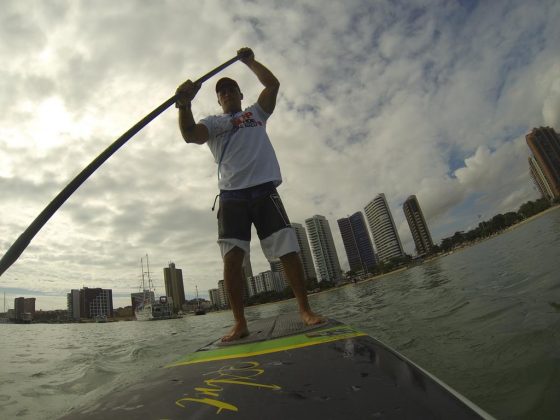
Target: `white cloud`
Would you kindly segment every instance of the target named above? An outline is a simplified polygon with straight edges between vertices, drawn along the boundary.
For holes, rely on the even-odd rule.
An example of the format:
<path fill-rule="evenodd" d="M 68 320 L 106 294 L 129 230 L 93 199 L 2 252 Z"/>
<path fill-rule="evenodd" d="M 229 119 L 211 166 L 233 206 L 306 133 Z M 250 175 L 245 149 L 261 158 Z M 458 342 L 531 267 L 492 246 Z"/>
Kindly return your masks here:
<path fill-rule="evenodd" d="M 359 210 L 378 193 L 385 192 L 408 252 L 414 251 L 401 207 L 407 196 L 416 193 L 436 240 L 477 223 L 478 218 L 518 208 L 522 202 L 537 197 L 528 175 L 525 135 L 533 126 L 550 125 L 560 130 L 560 87 L 557 76 L 560 65 L 560 6 L 555 2 L 480 3 L 470 11 L 454 3 L 436 6 L 422 1 L 404 4 L 360 1 L 318 3 L 304 0 L 291 3 L 229 1 L 147 3 L 128 0 L 117 3 L 76 1 L 36 2 L 32 8 L 19 1 L 5 1 L 0 12 L 1 59 L 0 80 L 0 184 L 2 188 L 0 235 L 0 252 L 4 252 L 30 222 L 81 169 L 140 118 L 171 96 L 182 79 L 195 79 L 233 56 L 239 47 L 247 45 L 282 81 L 276 114 L 269 120 L 269 131 L 281 163 L 284 183 L 280 190 L 292 221 L 300 222 L 316 213 L 328 216 L 342 263 L 347 264 L 335 220 Z M 171 259 L 184 270 L 187 290 L 208 290 L 221 278 L 221 263 L 216 241 L 216 214 L 210 211 L 216 191 L 215 165 L 206 146 L 186 145 L 179 136 L 174 108 L 170 109 L 137 135 L 97 171 L 48 222 L 16 264 L 2 276 L 2 286 L 62 292 L 84 285 L 129 290 L 138 282 L 138 261 L 147 251 L 157 277 Z M 257 98 L 260 87 L 254 76 L 239 62 L 223 72 L 238 79 L 248 104 Z M 212 79 L 200 91 L 193 108 L 196 118 L 218 111 Z M 254 272 L 267 268 L 256 241 L 252 249 Z"/>
<path fill-rule="evenodd" d="M 556 65 L 546 73 L 549 80 L 547 84 L 549 89 L 544 99 L 542 114 L 543 112 L 543 124 L 556 128 L 560 126 L 560 80 L 557 75 L 560 74 L 560 65 Z"/>

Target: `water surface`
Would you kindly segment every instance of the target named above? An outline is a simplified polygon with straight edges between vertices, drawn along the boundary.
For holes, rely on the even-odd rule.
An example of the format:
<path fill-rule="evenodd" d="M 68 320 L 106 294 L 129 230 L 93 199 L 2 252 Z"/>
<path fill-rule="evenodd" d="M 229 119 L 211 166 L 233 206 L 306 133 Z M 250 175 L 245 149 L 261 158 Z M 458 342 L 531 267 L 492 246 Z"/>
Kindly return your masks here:
<path fill-rule="evenodd" d="M 364 282 L 311 296 L 314 309 L 361 329 L 396 349 L 500 419 L 556 419 L 560 412 L 560 227 L 560 210 L 555 210 L 508 232 L 453 254 L 377 280 Z M 35 419 L 53 419 L 76 406 L 148 377 L 150 373 L 226 333 L 231 323 L 231 313 L 223 312 L 156 322 L 123 322 L 100 324 L 38 324 L 22 325 L 0 324 L 0 410 L 2 418 Z M 250 320 L 295 310 L 295 302 L 289 301 L 249 308 L 247 314 Z"/>

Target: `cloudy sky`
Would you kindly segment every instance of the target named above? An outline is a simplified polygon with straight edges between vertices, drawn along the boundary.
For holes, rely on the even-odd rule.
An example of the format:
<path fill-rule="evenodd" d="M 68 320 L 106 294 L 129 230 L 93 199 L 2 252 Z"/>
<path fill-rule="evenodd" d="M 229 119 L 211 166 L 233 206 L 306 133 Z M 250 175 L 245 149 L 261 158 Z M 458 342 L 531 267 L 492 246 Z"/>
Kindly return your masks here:
<path fill-rule="evenodd" d="M 385 192 L 407 253 L 415 250 L 402 210 L 403 200 L 416 193 L 436 242 L 500 212 L 515 210 L 524 202 L 539 197 L 529 178 L 525 135 L 534 127 L 548 125 L 560 130 L 560 3 L 556 1 L 331 1 L 145 1 L 1 1 L 0 18 L 0 256 L 68 182 L 112 142 L 146 114 L 173 95 L 178 84 L 188 78 L 195 79 L 234 56 L 239 47 L 252 47 L 258 60 L 269 67 L 282 83 L 277 107 L 267 126 L 281 164 L 284 182 L 279 190 L 292 221 L 301 223 L 314 214 L 326 215 L 330 223 L 343 269 L 348 266 L 336 220 L 360 210 L 378 193 Z M 92 287 L 113 288 L 116 307 L 127 304 L 126 294 L 139 289 L 140 258 L 148 254 L 158 293 L 163 293 L 163 267 L 173 260 L 183 271 L 186 293 L 192 298 L 196 284 L 202 296 L 222 278 L 221 260 L 216 241 L 216 213 L 210 210 L 217 191 L 216 168 L 207 146 L 188 145 L 179 137 L 176 110 L 172 107 L 126 144 L 67 201 L 38 234 L 20 258 L 0 279 L 0 293 L 4 291 L 11 306 L 15 296 L 36 296 L 38 309 L 64 308 L 66 294 L 71 288 Z M 247 106 L 256 100 L 262 86 L 242 63 L 235 63 L 222 73 L 239 80 Z M 214 92 L 215 77 L 203 86 L 193 105 L 195 119 L 220 111 Z M 269 269 L 257 242 L 253 242 L 252 259 L 254 273 Z"/>

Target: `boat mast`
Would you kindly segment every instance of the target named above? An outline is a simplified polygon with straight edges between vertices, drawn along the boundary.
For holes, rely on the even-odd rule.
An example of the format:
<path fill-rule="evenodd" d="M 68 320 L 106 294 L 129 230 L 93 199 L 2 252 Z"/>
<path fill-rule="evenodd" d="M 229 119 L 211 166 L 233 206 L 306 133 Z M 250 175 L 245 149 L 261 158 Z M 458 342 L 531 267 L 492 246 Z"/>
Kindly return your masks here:
<path fill-rule="evenodd" d="M 145 281 L 143 265 L 143 260 L 141 257 L 141 268 L 142 288 L 143 300 L 143 304 L 145 304 L 146 300 L 146 296 Z"/>
<path fill-rule="evenodd" d="M 149 267 L 149 261 L 148 254 L 146 254 L 147 264 L 147 270 L 148 284 L 148 288 L 150 292 L 153 291 L 155 292 L 152 279 L 151 278 Z"/>

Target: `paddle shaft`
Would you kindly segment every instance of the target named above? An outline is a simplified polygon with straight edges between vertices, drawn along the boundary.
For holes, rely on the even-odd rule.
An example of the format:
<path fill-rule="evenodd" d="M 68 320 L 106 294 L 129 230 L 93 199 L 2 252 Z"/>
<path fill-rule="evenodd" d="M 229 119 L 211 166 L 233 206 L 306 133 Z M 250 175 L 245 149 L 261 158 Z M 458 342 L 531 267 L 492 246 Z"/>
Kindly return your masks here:
<path fill-rule="evenodd" d="M 144 127 L 169 107 L 176 102 L 177 95 L 174 95 L 156 108 L 128 130 L 98 156 L 75 177 L 45 208 L 11 246 L 0 261 L 0 276 L 16 261 L 26 248 L 34 237 L 44 225 L 62 205 L 79 187 L 83 183 L 110 157 L 122 146 Z M 209 72 L 194 82 L 196 84 L 201 84 L 224 69 L 240 59 L 242 57 L 237 55 Z"/>

